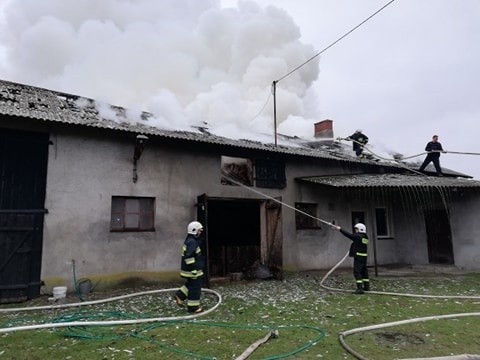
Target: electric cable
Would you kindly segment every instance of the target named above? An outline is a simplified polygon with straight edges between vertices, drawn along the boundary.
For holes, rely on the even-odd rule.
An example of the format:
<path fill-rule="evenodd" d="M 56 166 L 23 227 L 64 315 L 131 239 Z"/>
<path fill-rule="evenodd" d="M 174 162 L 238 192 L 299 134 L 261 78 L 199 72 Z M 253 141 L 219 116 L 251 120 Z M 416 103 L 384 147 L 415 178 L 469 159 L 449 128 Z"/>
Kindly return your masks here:
<path fill-rule="evenodd" d="M 353 32 L 368 21 L 387 7 L 392 4 L 395 0 L 392 0 L 386 4 L 379 9 L 356 26 L 336 40 L 319 52 L 289 72 L 278 79 L 278 80 L 274 81 L 274 83 L 278 83 L 279 82 L 293 73 L 314 59 L 339 42 Z"/>

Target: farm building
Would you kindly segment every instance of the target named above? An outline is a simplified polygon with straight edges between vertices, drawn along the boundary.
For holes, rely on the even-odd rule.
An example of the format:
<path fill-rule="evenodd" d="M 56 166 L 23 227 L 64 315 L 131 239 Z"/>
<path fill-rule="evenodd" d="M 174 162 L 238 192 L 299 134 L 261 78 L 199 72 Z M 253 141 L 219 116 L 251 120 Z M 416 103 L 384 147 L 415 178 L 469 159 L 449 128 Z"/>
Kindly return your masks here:
<path fill-rule="evenodd" d="M 480 270 L 480 238 L 476 232 L 480 211 L 480 183 L 463 174 L 444 168 L 444 177 L 426 176 L 414 171 L 418 165 L 395 161 L 356 158 L 349 148 L 332 141 L 333 131 L 330 119 L 315 124 L 318 141 L 308 142 L 298 138 L 281 136 L 278 146 L 250 140 L 234 140 L 215 135 L 206 128 L 192 127 L 190 131 L 165 130 L 150 125 L 151 114 L 143 112 L 137 121 L 131 121 L 125 108 L 108 105 L 108 117 L 95 100 L 0 80 L 0 302 L 20 301 L 40 295 L 40 285 L 72 284 L 72 266 L 78 277 L 116 280 L 153 275 L 178 279 L 181 246 L 188 222 L 197 219 L 205 225 L 205 246 L 208 278 L 225 277 L 233 273 L 246 273 L 256 265 L 264 264 L 275 277 L 281 278 L 284 270 L 330 269 L 345 253 L 350 244 L 325 222 L 333 222 L 349 229 L 357 222 L 365 222 L 370 237 L 369 264 L 448 264 L 472 270 Z"/>

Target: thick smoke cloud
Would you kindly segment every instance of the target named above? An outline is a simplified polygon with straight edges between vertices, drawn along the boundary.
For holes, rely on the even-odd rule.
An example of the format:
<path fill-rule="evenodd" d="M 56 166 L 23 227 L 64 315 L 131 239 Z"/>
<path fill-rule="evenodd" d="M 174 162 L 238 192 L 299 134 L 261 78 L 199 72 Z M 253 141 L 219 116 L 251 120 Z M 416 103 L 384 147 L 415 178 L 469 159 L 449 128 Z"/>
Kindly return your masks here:
<path fill-rule="evenodd" d="M 0 66 L 0 78 L 93 98 L 99 101 L 129 108 L 131 114 L 138 114 L 142 110 L 153 112 L 156 118 L 153 125 L 161 127 L 183 129 L 193 125 L 207 126 L 216 133 L 235 138 L 252 137 L 254 133 L 273 134 L 273 108 L 271 96 L 271 81 L 278 79 L 316 53 L 312 46 L 301 43 L 299 28 L 285 11 L 271 6 L 264 8 L 250 1 L 240 1 L 237 8 L 222 8 L 220 1 L 210 0 L 10 0 L 6 6 L 0 32 L 5 61 Z M 281 81 L 277 87 L 278 110 L 277 117 L 280 132 L 307 137 L 313 136 L 313 123 L 319 120 L 316 96 L 310 85 L 319 77 L 318 59 Z"/>

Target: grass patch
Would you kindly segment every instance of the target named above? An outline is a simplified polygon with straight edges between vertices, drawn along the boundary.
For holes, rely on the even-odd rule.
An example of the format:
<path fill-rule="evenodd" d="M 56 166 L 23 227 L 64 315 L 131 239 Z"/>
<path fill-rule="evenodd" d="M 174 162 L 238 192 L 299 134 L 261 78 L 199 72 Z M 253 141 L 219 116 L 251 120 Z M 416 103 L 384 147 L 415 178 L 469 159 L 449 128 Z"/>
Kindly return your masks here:
<path fill-rule="evenodd" d="M 0 359 L 159 359 L 235 359 L 251 344 L 274 329 L 280 334 L 257 349 L 249 359 L 353 359 L 338 343 L 338 334 L 347 330 L 382 323 L 427 316 L 480 311 L 480 298 L 459 300 L 397 297 L 380 295 L 359 295 L 326 291 L 319 286 L 323 273 L 288 273 L 284 281 L 262 281 L 240 282 L 214 286 L 214 290 L 222 294 L 223 302 L 215 312 L 188 322 L 182 321 L 119 326 L 59 328 L 13 332 L 0 335 Z M 366 358 L 384 360 L 414 357 L 442 356 L 467 353 L 480 354 L 480 320 L 477 316 L 455 319 L 439 320 L 387 328 L 348 336 L 346 342 Z M 18 313 L 0 313 L 0 328 L 53 322 L 112 320 L 186 315 L 185 310 L 177 307 L 167 292 L 86 307 Z M 372 290 L 433 295 L 478 295 L 479 274 L 461 275 L 417 274 L 414 276 L 372 278 Z M 326 286 L 353 290 L 352 274 L 334 275 L 327 280 Z M 206 293 L 202 300 L 206 308 L 214 305 L 216 298 Z M 48 301 L 42 297 L 28 303 L 44 306 Z M 95 293 L 96 298 L 119 295 L 119 293 Z M 124 289 L 125 293 L 152 289 Z"/>

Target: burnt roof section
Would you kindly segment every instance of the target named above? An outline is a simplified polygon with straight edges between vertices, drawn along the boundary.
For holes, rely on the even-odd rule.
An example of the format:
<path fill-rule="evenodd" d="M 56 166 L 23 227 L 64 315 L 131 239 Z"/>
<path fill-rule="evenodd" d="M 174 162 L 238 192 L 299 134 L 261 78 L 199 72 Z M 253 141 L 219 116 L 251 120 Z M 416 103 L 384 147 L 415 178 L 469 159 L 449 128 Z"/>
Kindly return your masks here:
<path fill-rule="evenodd" d="M 299 138 L 279 135 L 280 139 L 285 140 L 289 145 L 281 145 L 267 144 L 257 141 L 245 139 L 237 140 L 227 138 L 210 133 L 206 128 L 198 128 L 192 127 L 192 131 L 167 130 L 151 126 L 147 123 L 149 119 L 154 118 L 153 114 L 146 112 L 142 112 L 140 117 L 146 123 L 128 121 L 126 108 L 104 104 L 100 106 L 108 106 L 115 120 L 104 118 L 97 108 L 98 103 L 92 99 L 32 86 L 0 80 L 0 115 L 4 115 L 28 118 L 48 122 L 54 122 L 78 126 L 98 128 L 163 137 L 174 139 L 207 143 L 301 156 L 328 159 L 351 162 L 357 162 L 356 158 L 344 154 L 340 147 L 330 146 L 317 149 L 308 146 L 304 146 Z"/>
<path fill-rule="evenodd" d="M 313 149 L 302 145 L 297 138 L 283 137 L 291 146 L 268 144 L 246 139 L 236 140 L 214 135 L 204 128 L 198 128 L 192 127 L 191 131 L 166 130 L 151 126 L 147 123 L 150 118 L 154 118 L 153 114 L 146 112 L 141 112 L 141 118 L 146 124 L 138 122 L 133 123 L 127 118 L 126 109 L 118 106 L 108 105 L 110 111 L 114 116 L 116 121 L 102 117 L 98 109 L 95 100 L 70 94 L 49 90 L 37 87 L 0 80 L 0 115 L 4 115 L 28 118 L 48 122 L 54 122 L 78 126 L 99 128 L 125 132 L 163 137 L 174 139 L 201 142 L 287 154 L 352 162 L 357 160 L 341 152 L 330 149 Z"/>
<path fill-rule="evenodd" d="M 305 177 L 297 178 L 299 181 L 312 183 L 339 188 L 350 188 L 383 187 L 431 187 L 480 188 L 480 181 L 460 178 L 445 177 L 397 174 L 361 174 L 357 175 L 320 176 L 314 177 Z"/>
<path fill-rule="evenodd" d="M 388 167 L 407 171 L 410 166 L 392 161 L 359 159 L 345 151 L 346 147 L 331 141 L 306 142 L 298 137 L 291 137 L 278 134 L 278 138 L 285 143 L 276 146 L 272 143 L 267 144 L 259 141 L 245 139 L 237 140 L 227 138 L 210 133 L 206 128 L 192 127 L 190 131 L 169 130 L 151 126 L 147 123 L 149 119 L 154 119 L 154 115 L 147 112 L 142 112 L 140 117 L 145 123 L 130 121 L 127 116 L 127 109 L 114 105 L 99 103 L 92 99 L 75 95 L 7 81 L 0 80 L 0 115 L 20 117 L 41 121 L 59 123 L 76 126 L 99 128 L 136 134 L 142 134 L 167 138 L 177 140 L 197 142 L 277 153 L 296 156 L 327 159 L 345 162 L 367 164 L 371 166 Z M 108 111 L 115 120 L 104 118 L 100 113 L 97 106 L 108 107 Z M 451 174 L 447 169 L 443 169 L 446 175 L 469 177 L 468 175 L 457 173 Z"/>

